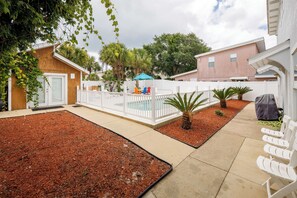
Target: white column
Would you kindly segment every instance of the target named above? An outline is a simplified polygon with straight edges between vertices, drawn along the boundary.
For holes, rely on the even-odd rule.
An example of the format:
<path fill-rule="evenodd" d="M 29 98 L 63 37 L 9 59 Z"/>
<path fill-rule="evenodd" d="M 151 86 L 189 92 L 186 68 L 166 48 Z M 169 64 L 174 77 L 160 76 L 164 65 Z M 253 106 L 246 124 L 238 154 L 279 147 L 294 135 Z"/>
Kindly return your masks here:
<path fill-rule="evenodd" d="M 12 83 L 11 74 L 11 70 L 10 72 L 10 76 L 8 80 L 8 111 L 11 111 L 12 109 L 12 103 L 11 105 L 12 101 L 12 93 L 11 95 L 12 91 Z"/>
<path fill-rule="evenodd" d="M 151 88 L 152 104 L 151 102 L 152 108 L 151 107 L 152 112 L 152 122 L 155 123 L 156 119 L 156 111 L 155 113 L 156 108 L 155 110 L 156 104 L 155 106 L 156 102 L 155 101 L 156 97 L 155 99 L 156 96 L 155 87 L 151 87 Z"/>
<path fill-rule="evenodd" d="M 76 95 L 77 93 L 77 99 L 76 103 L 77 103 L 81 102 L 79 100 L 80 97 L 79 96 L 79 86 L 77 86 L 77 90 Z"/>

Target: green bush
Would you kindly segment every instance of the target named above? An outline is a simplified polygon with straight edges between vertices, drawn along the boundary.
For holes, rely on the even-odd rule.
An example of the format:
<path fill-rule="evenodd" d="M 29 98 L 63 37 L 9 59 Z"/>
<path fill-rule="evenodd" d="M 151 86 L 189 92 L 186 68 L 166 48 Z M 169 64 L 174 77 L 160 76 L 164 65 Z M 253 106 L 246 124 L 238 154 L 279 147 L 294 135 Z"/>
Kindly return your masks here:
<path fill-rule="evenodd" d="M 224 113 L 220 110 L 215 110 L 215 114 L 222 117 L 223 115 L 224 117 Z"/>

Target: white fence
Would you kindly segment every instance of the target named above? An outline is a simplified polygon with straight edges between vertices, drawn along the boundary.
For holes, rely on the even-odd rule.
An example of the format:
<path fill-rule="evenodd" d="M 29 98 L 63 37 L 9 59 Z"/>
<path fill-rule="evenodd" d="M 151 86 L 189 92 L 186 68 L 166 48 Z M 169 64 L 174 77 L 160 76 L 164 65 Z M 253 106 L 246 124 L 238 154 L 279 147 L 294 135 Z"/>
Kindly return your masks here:
<path fill-rule="evenodd" d="M 136 82 L 125 82 L 125 92 L 109 92 L 101 91 L 77 90 L 77 103 L 83 105 L 103 111 L 125 117 L 149 124 L 154 125 L 176 117 L 180 115 L 177 109 L 164 103 L 166 99 L 174 97 L 174 93 L 179 92 L 183 94 L 195 92 L 195 94 L 203 93 L 201 99 L 208 98 L 207 102 L 203 107 L 208 106 L 217 102 L 219 102 L 213 96 L 212 90 L 218 88 L 224 88 L 232 86 L 247 86 L 254 90 L 242 96 L 244 100 L 254 101 L 257 96 L 264 94 L 274 94 L 278 101 L 278 81 L 268 82 L 190 82 L 169 81 L 159 80 L 155 80 L 153 81 L 139 81 L 140 87 L 151 86 L 151 94 L 132 94 L 131 92 L 134 88 Z"/>
<path fill-rule="evenodd" d="M 183 81 L 179 81 L 157 80 L 146 80 L 142 81 L 139 81 L 139 85 L 141 88 L 146 87 L 156 87 L 156 94 L 171 93 L 177 93 L 177 87 L 180 87 L 180 92 L 191 92 L 199 90 L 199 91 L 208 90 L 218 89 L 230 87 L 243 87 L 247 86 L 254 90 L 246 94 L 243 96 L 243 100 L 254 101 L 256 97 L 265 94 L 274 94 L 277 101 L 279 97 L 278 86 L 278 81 L 263 81 L 231 82 L 203 82 Z M 135 81 L 127 81 L 124 83 L 128 90 L 127 91 L 131 93 L 133 92 L 135 85 Z"/>
<path fill-rule="evenodd" d="M 77 90 L 77 103 L 86 106 L 110 113 L 117 115 L 126 117 L 134 120 L 153 125 L 157 124 L 180 115 L 180 112 L 175 108 L 171 106 L 164 103 L 166 99 L 174 97 L 174 94 L 162 94 L 157 95 L 154 88 L 152 86 L 151 94 L 147 95 L 141 94 L 121 93 L 117 92 L 92 91 L 86 90 Z M 203 107 L 208 106 L 217 102 L 217 99 L 213 98 L 212 90 L 205 90 L 194 93 L 197 94 L 203 93 L 200 99 L 208 98 Z M 184 93 L 180 93 L 183 95 Z"/>

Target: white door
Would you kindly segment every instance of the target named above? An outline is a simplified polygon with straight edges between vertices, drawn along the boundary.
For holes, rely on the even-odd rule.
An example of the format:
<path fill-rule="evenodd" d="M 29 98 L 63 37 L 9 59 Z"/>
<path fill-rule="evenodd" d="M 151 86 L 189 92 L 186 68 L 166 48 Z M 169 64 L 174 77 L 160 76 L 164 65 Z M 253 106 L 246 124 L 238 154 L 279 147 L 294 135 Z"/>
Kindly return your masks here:
<path fill-rule="evenodd" d="M 47 81 L 43 78 L 38 78 L 38 81 L 42 83 L 43 88 L 38 90 L 39 99 L 38 97 L 39 104 L 38 107 L 53 106 L 66 104 L 66 95 L 67 91 L 66 82 L 66 75 L 45 75 Z M 31 104 L 29 105 L 32 107 L 35 105 Z"/>
<path fill-rule="evenodd" d="M 48 89 L 49 106 L 58 105 L 66 104 L 65 103 L 65 77 L 63 76 L 50 76 L 49 79 L 49 91 Z"/>

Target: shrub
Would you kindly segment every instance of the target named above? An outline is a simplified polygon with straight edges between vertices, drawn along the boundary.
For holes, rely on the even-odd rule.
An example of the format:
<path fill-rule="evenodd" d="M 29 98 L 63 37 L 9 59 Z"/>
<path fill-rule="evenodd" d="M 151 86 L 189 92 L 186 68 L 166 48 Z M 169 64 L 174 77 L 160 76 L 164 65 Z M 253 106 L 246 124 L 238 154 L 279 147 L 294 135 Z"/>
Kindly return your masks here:
<path fill-rule="evenodd" d="M 183 113 L 182 118 L 182 125 L 181 127 L 186 130 L 189 130 L 192 126 L 192 117 L 193 111 L 204 103 L 207 99 L 208 98 L 200 100 L 199 100 L 203 93 L 196 95 L 198 96 L 194 96 L 195 94 L 195 92 L 193 92 L 188 99 L 187 94 L 186 94 L 182 97 L 179 92 L 173 97 L 175 98 L 168 98 L 166 99 L 164 104 L 167 104 L 172 106 L 176 108 Z"/>
<path fill-rule="evenodd" d="M 233 89 L 234 93 L 238 95 L 238 100 L 242 100 L 243 94 L 247 93 L 253 90 L 251 89 L 250 88 L 246 86 L 247 87 L 233 87 Z"/>
<path fill-rule="evenodd" d="M 218 116 L 222 116 L 220 117 L 224 116 L 224 113 L 220 110 L 215 110 L 215 114 Z"/>
<path fill-rule="evenodd" d="M 232 87 L 230 87 L 226 89 L 225 88 L 223 89 L 214 89 L 213 91 L 215 99 L 216 98 L 220 100 L 220 104 L 221 108 L 227 108 L 226 100 L 230 98 L 234 95 L 234 92 Z"/>

